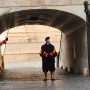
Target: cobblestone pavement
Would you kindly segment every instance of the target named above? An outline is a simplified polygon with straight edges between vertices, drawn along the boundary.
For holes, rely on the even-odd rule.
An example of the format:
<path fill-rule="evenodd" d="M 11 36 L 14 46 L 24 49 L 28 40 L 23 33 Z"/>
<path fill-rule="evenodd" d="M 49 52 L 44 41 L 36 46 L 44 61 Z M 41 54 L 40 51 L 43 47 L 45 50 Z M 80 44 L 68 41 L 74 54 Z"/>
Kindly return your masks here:
<path fill-rule="evenodd" d="M 30 67 L 20 67 L 20 65 L 22 66 L 22 64 L 20 64 L 19 67 L 14 67 L 14 64 L 11 65 L 13 66 L 12 69 L 10 65 L 7 67 L 3 76 L 3 78 L 1 78 L 0 83 L 0 90 L 90 90 L 90 77 L 85 77 L 77 75 L 72 75 L 67 72 L 65 72 L 59 69 L 56 69 L 56 79 L 55 81 L 51 81 L 50 79 L 49 72 L 48 75 L 48 81 L 44 82 L 43 80 L 42 82 L 43 76 L 43 74 L 40 67 L 32 67 L 32 68 Z M 25 65 L 27 65 L 26 63 Z"/>

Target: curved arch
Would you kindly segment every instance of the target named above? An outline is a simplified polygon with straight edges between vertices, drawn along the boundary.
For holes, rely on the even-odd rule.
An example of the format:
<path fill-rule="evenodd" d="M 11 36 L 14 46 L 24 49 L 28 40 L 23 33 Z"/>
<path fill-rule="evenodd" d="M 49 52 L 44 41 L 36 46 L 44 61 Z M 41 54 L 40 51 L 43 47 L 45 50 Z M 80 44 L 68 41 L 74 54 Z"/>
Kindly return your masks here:
<path fill-rule="evenodd" d="M 37 24 L 50 26 L 58 29 L 65 33 L 69 33 L 73 32 L 77 30 L 83 29 L 85 26 L 85 21 L 81 18 L 73 14 L 66 12 L 58 10 L 46 9 L 29 9 L 31 10 L 26 10 L 14 12 L 6 14 L 7 15 L 0 16 L 0 33 L 1 33 L 5 30 L 9 28 L 11 28 L 22 25 L 28 24 L 32 25 L 33 24 Z"/>

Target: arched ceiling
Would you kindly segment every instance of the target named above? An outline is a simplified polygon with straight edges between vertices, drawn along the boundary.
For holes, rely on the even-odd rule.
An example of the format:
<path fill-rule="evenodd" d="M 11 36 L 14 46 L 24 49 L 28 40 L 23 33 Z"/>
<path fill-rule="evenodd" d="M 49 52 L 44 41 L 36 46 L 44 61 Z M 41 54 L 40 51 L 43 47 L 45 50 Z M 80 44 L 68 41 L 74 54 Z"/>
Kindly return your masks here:
<path fill-rule="evenodd" d="M 0 33 L 1 33 L 6 30 L 10 28 L 17 27 L 15 26 L 28 25 L 34 25 L 32 24 L 36 25 L 34 24 L 43 25 L 50 26 L 58 29 L 65 33 L 69 33 L 73 32 L 77 30 L 83 30 L 81 29 L 85 28 L 85 21 L 79 17 L 70 13 L 62 11 L 49 9 L 29 9 L 31 10 L 27 10 L 19 11 L 7 14 L 0 17 Z"/>

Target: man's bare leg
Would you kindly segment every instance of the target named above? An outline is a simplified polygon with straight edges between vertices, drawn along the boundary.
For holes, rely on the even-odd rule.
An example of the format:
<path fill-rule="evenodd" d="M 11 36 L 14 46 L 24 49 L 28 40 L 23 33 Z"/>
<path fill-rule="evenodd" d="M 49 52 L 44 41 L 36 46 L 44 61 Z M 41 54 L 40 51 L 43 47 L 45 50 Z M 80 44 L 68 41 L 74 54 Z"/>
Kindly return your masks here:
<path fill-rule="evenodd" d="M 56 80 L 54 79 L 55 73 L 53 72 L 51 72 L 51 80 Z"/>
<path fill-rule="evenodd" d="M 47 71 L 45 71 L 44 74 L 44 81 L 47 81 Z"/>

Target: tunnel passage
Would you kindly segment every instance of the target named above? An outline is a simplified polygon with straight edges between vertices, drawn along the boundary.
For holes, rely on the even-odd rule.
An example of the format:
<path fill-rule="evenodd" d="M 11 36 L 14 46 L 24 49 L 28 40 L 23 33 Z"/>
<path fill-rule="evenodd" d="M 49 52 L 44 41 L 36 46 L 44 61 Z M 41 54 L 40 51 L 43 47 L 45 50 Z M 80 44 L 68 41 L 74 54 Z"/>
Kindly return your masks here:
<path fill-rule="evenodd" d="M 59 63 L 61 68 L 63 68 L 65 70 L 70 71 L 77 74 L 82 74 L 87 73 L 88 69 L 88 65 L 87 50 L 87 32 L 85 28 L 85 21 L 79 17 L 70 13 L 58 10 L 46 9 L 29 9 L 31 10 L 26 10 L 14 12 L 10 13 L 0 16 L 0 33 L 1 33 L 6 30 L 10 28 L 11 28 L 23 25 L 44 25 L 52 27 L 59 29 L 62 33 L 62 37 L 60 43 L 60 56 L 59 54 L 60 63 Z"/>

